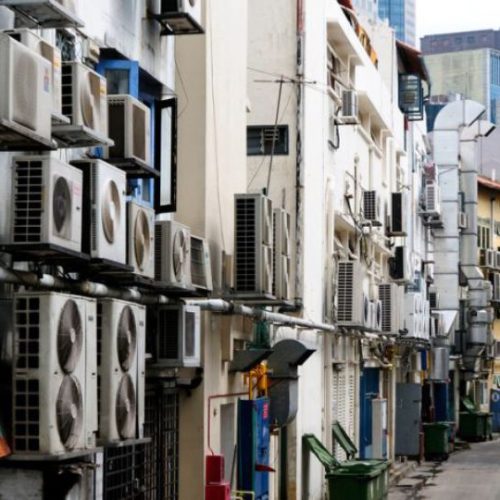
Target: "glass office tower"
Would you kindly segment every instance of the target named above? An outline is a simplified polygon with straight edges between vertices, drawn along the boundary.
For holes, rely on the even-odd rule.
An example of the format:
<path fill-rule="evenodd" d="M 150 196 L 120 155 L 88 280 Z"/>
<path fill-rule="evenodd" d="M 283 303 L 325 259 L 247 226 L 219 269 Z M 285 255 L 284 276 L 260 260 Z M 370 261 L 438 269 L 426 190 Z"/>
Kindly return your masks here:
<path fill-rule="evenodd" d="M 378 0 L 379 5 L 378 6 L 379 17 L 383 20 L 387 19 L 391 27 L 395 29 L 397 39 L 409 44 L 415 46 L 416 42 L 416 22 L 415 24 L 416 13 L 415 0 Z"/>

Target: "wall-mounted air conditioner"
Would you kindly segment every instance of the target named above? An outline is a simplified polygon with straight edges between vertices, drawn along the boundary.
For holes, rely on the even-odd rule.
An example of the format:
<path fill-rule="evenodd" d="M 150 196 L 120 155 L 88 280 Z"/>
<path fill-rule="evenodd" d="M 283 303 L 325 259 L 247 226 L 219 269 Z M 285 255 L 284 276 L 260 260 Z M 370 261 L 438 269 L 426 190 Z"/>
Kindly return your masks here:
<path fill-rule="evenodd" d="M 468 217 L 467 213 L 460 211 L 458 215 L 458 225 L 459 229 L 467 229 L 468 225 Z"/>
<path fill-rule="evenodd" d="M 429 300 L 430 308 L 431 310 L 438 309 L 439 309 L 439 305 L 440 299 L 439 301 L 440 296 L 438 291 L 436 287 L 432 286 L 430 287 L 429 288 Z"/>
<path fill-rule="evenodd" d="M 61 53 L 59 49 L 40 36 L 32 30 L 24 28 L 11 30 L 5 32 L 16 40 L 29 48 L 47 60 L 51 65 L 52 108 L 52 115 L 57 121 L 62 115 L 61 75 Z"/>
<path fill-rule="evenodd" d="M 114 146 L 106 148 L 106 157 L 113 162 L 123 160 L 133 160 L 145 165 L 151 165 L 150 109 L 133 97 L 129 95 L 109 95 L 107 100 L 108 104 L 108 114 L 109 136 L 114 142 Z"/>
<path fill-rule="evenodd" d="M 13 449 L 16 454 L 60 454 L 94 447 L 97 428 L 97 369 L 96 346 L 96 300 L 66 294 L 50 292 L 27 292 L 16 294 L 14 316 L 15 320 L 13 374 L 13 427 Z"/>
<path fill-rule="evenodd" d="M 418 338 L 422 337 L 423 323 L 422 319 L 423 315 L 423 310 L 422 297 L 420 293 L 412 292 L 407 292 L 404 296 L 404 324 L 406 331 L 407 329 L 406 337 L 413 338 Z"/>
<path fill-rule="evenodd" d="M 342 122 L 345 124 L 357 124 L 359 120 L 358 119 L 358 98 L 356 90 L 342 90 Z"/>
<path fill-rule="evenodd" d="M 157 313 L 156 352 L 154 356 L 156 365 L 164 367 L 200 367 L 201 363 L 200 344 L 201 346 L 200 313 L 200 308 L 195 306 L 182 305 L 172 306 L 158 306 Z"/>
<path fill-rule="evenodd" d="M 422 315 L 421 315 L 423 323 L 421 335 L 423 339 L 428 340 L 430 339 L 430 305 L 429 301 L 424 301 L 423 304 L 423 308 Z"/>
<path fill-rule="evenodd" d="M 496 253 L 494 250 L 490 249 L 486 249 L 485 256 L 485 266 L 492 269 L 496 268 Z"/>
<path fill-rule="evenodd" d="M 191 235 L 191 271 L 192 285 L 195 289 L 206 292 L 211 292 L 213 289 L 213 285 L 211 263 L 210 250 L 208 242 L 206 239 Z"/>
<path fill-rule="evenodd" d="M 133 271 L 135 274 L 149 278 L 155 278 L 155 211 L 151 208 L 142 206 L 130 200 L 127 205 L 127 264 L 133 267 Z"/>
<path fill-rule="evenodd" d="M 432 182 L 425 185 L 425 201 L 424 199 L 425 205 L 424 213 L 428 215 L 434 216 L 438 216 L 441 214 L 440 197 L 439 185 L 435 182 Z"/>
<path fill-rule="evenodd" d="M 495 268 L 499 270 L 500 270 L 500 251 L 496 251 L 495 254 Z"/>
<path fill-rule="evenodd" d="M 377 191 L 370 190 L 372 191 L 363 191 L 363 221 L 369 222 L 375 226 L 383 226 L 382 217 L 381 204 L 379 195 Z"/>
<path fill-rule="evenodd" d="M 495 302 L 500 302 L 500 273 L 494 273 L 493 276 L 493 299 L 491 299 Z"/>
<path fill-rule="evenodd" d="M 169 34 L 193 34 L 202 33 L 201 22 L 201 6 L 202 0 L 160 0 L 160 10 L 159 17 L 165 20 L 169 28 Z"/>
<path fill-rule="evenodd" d="M 108 140 L 108 119 L 107 86 L 105 78 L 82 63 L 76 62 L 62 62 L 62 109 L 63 115 L 69 118 L 71 125 L 79 127 L 85 127 L 89 133 L 104 140 Z"/>
<path fill-rule="evenodd" d="M 145 343 L 146 311 L 144 306 L 115 299 L 104 299 L 98 301 L 98 346 L 99 402 L 99 440 L 103 443 L 120 440 L 143 437 L 145 374 Z"/>
<path fill-rule="evenodd" d="M 29 134 L 34 134 L 47 141 L 51 141 L 51 125 L 52 91 L 51 81 L 52 69 L 50 62 L 33 50 L 5 34 L 0 34 L 0 59 L 1 63 L 0 82 L 0 120 L 5 121 L 6 126 L 14 127 L 18 131 Z"/>
<path fill-rule="evenodd" d="M 403 192 L 396 192 L 391 194 L 391 211 L 389 231 L 389 236 L 397 236 L 399 237 L 407 235 L 407 220 L 408 200 L 408 196 Z"/>
<path fill-rule="evenodd" d="M 29 246 L 42 243 L 54 245 L 77 252 L 81 252 L 82 226 L 82 199 L 83 183 L 82 174 L 80 170 L 55 158 L 44 156 L 25 156 L 13 158 L 13 181 L 11 243 Z"/>
<path fill-rule="evenodd" d="M 363 282 L 364 274 L 361 264 L 357 261 L 340 261 L 338 264 L 337 283 L 336 300 L 337 322 L 339 326 L 355 328 L 368 328 L 371 326 L 370 303 L 368 296 L 363 290 Z"/>
<path fill-rule="evenodd" d="M 126 176 L 125 172 L 101 160 L 94 159 L 77 161 L 73 163 L 82 170 L 84 179 L 84 234 L 82 244 L 83 252 L 90 254 L 92 258 L 103 259 L 118 263 L 125 264 L 127 247 L 126 242 Z"/>
<path fill-rule="evenodd" d="M 239 295 L 272 295 L 273 287 L 273 214 L 272 203 L 270 199 L 261 194 L 236 194 L 235 199 L 235 251 L 234 262 L 235 292 Z"/>
<path fill-rule="evenodd" d="M 291 296 L 290 287 L 291 253 L 290 222 L 290 214 L 283 209 L 279 208 L 273 211 L 274 231 L 273 249 L 274 253 L 274 257 L 273 268 L 274 272 L 273 285 L 273 295 L 278 299 L 288 300 Z"/>
<path fill-rule="evenodd" d="M 155 225 L 155 280 L 165 283 L 166 287 L 185 289 L 192 289 L 191 262 L 191 232 L 188 227 L 174 221 L 157 221 Z"/>
<path fill-rule="evenodd" d="M 379 284 L 378 288 L 379 292 L 379 298 L 381 302 L 382 309 L 381 310 L 381 331 L 385 333 L 398 334 L 401 328 L 402 310 L 400 296 L 400 289 L 398 285 L 394 283 L 385 283 L 383 284 Z"/>
<path fill-rule="evenodd" d="M 405 246 L 396 246 L 394 249 L 394 257 L 389 258 L 389 273 L 392 280 L 399 283 L 408 283 L 411 279 L 411 270 L 409 260 L 408 252 Z"/>

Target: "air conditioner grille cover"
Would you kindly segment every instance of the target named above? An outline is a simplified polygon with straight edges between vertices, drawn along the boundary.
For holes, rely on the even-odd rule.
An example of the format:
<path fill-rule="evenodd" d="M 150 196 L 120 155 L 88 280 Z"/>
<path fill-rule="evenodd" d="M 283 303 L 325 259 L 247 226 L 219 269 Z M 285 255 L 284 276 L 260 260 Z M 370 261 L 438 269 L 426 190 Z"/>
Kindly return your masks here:
<path fill-rule="evenodd" d="M 81 387 L 77 379 L 70 375 L 66 375 L 63 380 L 58 393 L 56 404 L 57 426 L 61 441 L 67 449 L 74 449 L 82 431 L 83 421 L 83 400 Z"/>
<path fill-rule="evenodd" d="M 83 338 L 82 321 L 78 307 L 73 300 L 68 300 L 65 304 L 60 315 L 57 336 L 57 346 L 59 363 L 64 372 L 68 374 L 74 371 L 77 363 L 81 354 L 83 342 Z"/>
<path fill-rule="evenodd" d="M 338 283 L 338 308 L 337 317 L 340 322 L 352 322 L 354 317 L 353 306 L 354 280 L 354 269 L 352 263 L 347 263 L 339 262 Z"/>

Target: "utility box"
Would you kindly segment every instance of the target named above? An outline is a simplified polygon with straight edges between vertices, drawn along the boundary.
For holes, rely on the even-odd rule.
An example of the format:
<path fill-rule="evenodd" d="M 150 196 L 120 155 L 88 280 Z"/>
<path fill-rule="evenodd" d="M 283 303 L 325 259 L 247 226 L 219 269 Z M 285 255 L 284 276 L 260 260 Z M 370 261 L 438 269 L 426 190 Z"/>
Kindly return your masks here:
<path fill-rule="evenodd" d="M 388 454 L 387 449 L 388 434 L 387 417 L 387 399 L 372 399 L 372 458 L 377 459 L 387 459 Z"/>
<path fill-rule="evenodd" d="M 396 451 L 396 455 L 415 457 L 420 457 L 420 438 L 421 418 L 422 396 L 422 388 L 420 384 L 414 384 L 398 383 L 396 387 L 396 439 L 395 443 Z"/>
<path fill-rule="evenodd" d="M 238 490 L 245 491 L 254 491 L 256 500 L 267 500 L 269 495 L 269 461 L 270 431 L 269 427 L 270 417 L 270 402 L 268 398 L 260 398 L 252 400 L 239 400 L 238 407 Z"/>

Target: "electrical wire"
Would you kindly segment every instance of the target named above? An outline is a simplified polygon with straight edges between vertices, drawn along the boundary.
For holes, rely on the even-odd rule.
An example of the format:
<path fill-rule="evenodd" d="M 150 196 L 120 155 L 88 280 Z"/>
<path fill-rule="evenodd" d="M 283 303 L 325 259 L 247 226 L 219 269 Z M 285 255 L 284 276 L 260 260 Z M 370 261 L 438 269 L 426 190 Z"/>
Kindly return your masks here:
<path fill-rule="evenodd" d="M 174 61 L 176 73 L 179 75 L 179 78 L 184 96 L 186 100 L 186 101 L 183 107 L 179 112 L 177 118 L 179 119 L 183 114 L 185 112 L 189 105 L 189 96 L 186 90 L 186 89 L 182 75 L 176 58 L 175 49 L 174 50 Z"/>

